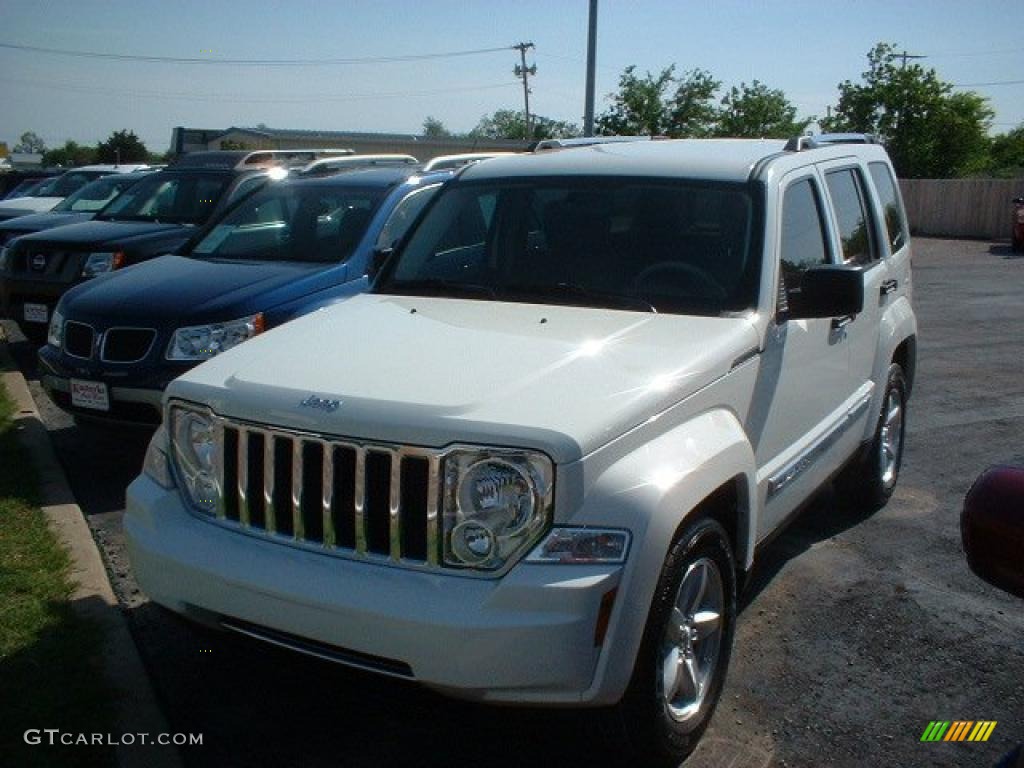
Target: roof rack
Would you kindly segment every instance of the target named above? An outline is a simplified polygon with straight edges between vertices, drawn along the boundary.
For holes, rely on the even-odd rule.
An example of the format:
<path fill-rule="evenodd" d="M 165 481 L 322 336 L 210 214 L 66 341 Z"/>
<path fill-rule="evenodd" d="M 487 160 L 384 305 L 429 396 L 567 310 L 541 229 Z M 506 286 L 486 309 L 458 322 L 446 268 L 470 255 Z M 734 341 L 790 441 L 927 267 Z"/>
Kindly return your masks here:
<path fill-rule="evenodd" d="M 657 138 L 649 135 L 638 135 L 636 136 L 596 136 L 588 137 L 549 139 L 538 141 L 529 150 L 534 152 L 547 150 L 590 146 L 600 144 L 647 141 Z"/>
<path fill-rule="evenodd" d="M 193 152 L 182 155 L 172 164 L 175 169 L 195 168 L 231 170 L 252 170 L 279 167 L 291 168 L 304 166 L 320 158 L 354 155 L 354 149 L 292 149 L 290 150 L 258 150 L 254 151 L 236 150 L 210 150 Z"/>
<path fill-rule="evenodd" d="M 879 140 L 873 134 L 861 133 L 825 133 L 823 134 L 811 134 L 793 137 L 785 145 L 784 150 L 797 152 L 839 144 L 880 144 Z"/>
<path fill-rule="evenodd" d="M 515 154 L 515 153 L 503 151 L 496 151 L 494 152 L 466 153 L 440 156 L 433 158 L 425 164 L 423 169 L 424 173 L 436 170 L 447 170 L 454 169 L 477 162 L 499 156 Z"/>
<path fill-rule="evenodd" d="M 405 166 L 419 164 L 418 158 L 404 154 L 369 154 L 363 155 L 351 154 L 345 156 L 320 158 L 312 161 L 301 168 L 300 173 L 304 175 L 321 175 L 346 170 L 355 170 L 360 168 Z"/>

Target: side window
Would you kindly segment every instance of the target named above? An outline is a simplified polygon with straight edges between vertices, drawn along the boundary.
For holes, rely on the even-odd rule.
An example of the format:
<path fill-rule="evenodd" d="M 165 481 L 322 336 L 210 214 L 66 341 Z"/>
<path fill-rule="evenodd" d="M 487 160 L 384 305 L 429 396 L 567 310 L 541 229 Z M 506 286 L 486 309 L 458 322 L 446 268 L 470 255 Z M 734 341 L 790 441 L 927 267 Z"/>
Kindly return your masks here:
<path fill-rule="evenodd" d="M 907 243 L 907 233 L 906 218 L 897 190 L 896 183 L 888 166 L 881 162 L 871 162 L 868 167 L 884 212 L 886 231 L 893 254 Z"/>
<path fill-rule="evenodd" d="M 781 264 L 779 289 L 778 312 L 784 315 L 792 301 L 797 301 L 801 290 L 803 274 L 809 267 L 831 263 L 820 199 L 815 183 L 809 178 L 792 183 L 784 192 L 780 245 Z"/>
<path fill-rule="evenodd" d="M 390 247 L 405 234 L 412 223 L 436 192 L 440 185 L 434 185 L 429 187 L 415 190 L 401 200 L 392 212 L 381 231 L 376 244 L 377 249 Z"/>
<path fill-rule="evenodd" d="M 860 173 L 854 169 L 843 169 L 826 173 L 826 181 L 835 211 L 844 259 L 845 263 L 868 264 L 878 259 L 877 251 L 874 245 L 871 221 L 869 217 L 864 186 Z"/>

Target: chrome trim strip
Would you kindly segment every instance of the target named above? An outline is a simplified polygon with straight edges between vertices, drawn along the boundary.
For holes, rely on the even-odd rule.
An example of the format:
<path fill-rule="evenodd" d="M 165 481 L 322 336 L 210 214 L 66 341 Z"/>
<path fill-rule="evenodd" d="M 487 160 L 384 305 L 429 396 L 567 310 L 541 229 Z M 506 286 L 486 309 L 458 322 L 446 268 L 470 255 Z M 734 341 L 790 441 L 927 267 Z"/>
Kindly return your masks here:
<path fill-rule="evenodd" d="M 401 519 L 400 515 L 401 499 L 401 455 L 399 451 L 393 450 L 388 452 L 390 463 L 390 489 L 389 512 L 389 547 L 391 559 L 396 562 L 401 559 Z"/>
<path fill-rule="evenodd" d="M 733 361 L 729 369 L 732 370 L 749 361 L 750 360 L 755 358 L 761 354 L 761 349 L 758 347 L 753 347 L 740 355 L 735 359 Z"/>
<path fill-rule="evenodd" d="M 276 532 L 276 519 L 274 506 L 274 434 L 269 431 L 264 431 L 264 464 L 263 468 L 264 500 L 264 526 L 267 533 L 272 534 Z"/>
<path fill-rule="evenodd" d="M 325 548 L 334 548 L 336 544 L 336 536 L 333 519 L 334 452 L 333 445 L 326 441 L 319 441 L 322 448 L 322 524 L 323 536 L 322 543 Z"/>
<path fill-rule="evenodd" d="M 870 392 L 849 410 L 826 433 L 768 479 L 766 500 L 771 500 L 794 482 L 821 458 L 859 418 L 869 405 L 871 397 Z"/>
<path fill-rule="evenodd" d="M 148 357 L 153 348 L 158 336 L 158 332 L 156 328 L 136 327 L 126 327 L 117 326 L 106 329 L 101 335 L 101 340 L 99 354 L 99 359 L 103 362 L 111 363 L 115 365 L 122 364 L 131 364 L 136 363 Z M 148 331 L 152 333 L 150 342 L 142 356 L 129 360 L 108 360 L 106 357 L 106 347 L 109 336 L 111 332 L 120 330 L 129 331 Z"/>
<path fill-rule="evenodd" d="M 291 484 L 292 520 L 292 537 L 297 540 L 305 540 L 304 522 L 302 514 L 303 488 L 304 440 L 294 439 L 292 443 L 292 480 Z"/>
<path fill-rule="evenodd" d="M 428 458 L 429 465 L 428 476 L 427 505 L 427 564 L 436 567 L 439 563 L 439 546 L 440 542 L 439 527 L 439 494 L 441 458 L 434 454 Z"/>
<path fill-rule="evenodd" d="M 250 524 L 250 513 L 247 495 L 248 487 L 248 453 L 249 431 L 242 426 L 236 429 L 238 438 L 237 455 L 237 466 L 236 470 L 238 490 L 237 489 L 238 501 L 239 524 L 247 528 Z"/>
<path fill-rule="evenodd" d="M 355 446 L 356 455 L 354 489 L 354 509 L 355 551 L 361 555 L 365 555 L 367 551 L 365 506 L 366 500 L 366 484 L 365 479 L 367 448 L 363 446 Z"/>

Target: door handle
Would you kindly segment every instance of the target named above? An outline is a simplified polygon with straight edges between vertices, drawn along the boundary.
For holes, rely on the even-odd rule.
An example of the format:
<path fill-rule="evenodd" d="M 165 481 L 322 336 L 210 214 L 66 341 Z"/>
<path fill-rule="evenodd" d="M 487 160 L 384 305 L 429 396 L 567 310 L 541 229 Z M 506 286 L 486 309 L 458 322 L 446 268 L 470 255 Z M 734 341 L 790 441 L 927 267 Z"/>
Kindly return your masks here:
<path fill-rule="evenodd" d="M 880 296 L 885 296 L 896 291 L 898 287 L 898 281 L 895 279 L 891 279 L 882 282 L 880 288 Z"/>
<path fill-rule="evenodd" d="M 842 329 L 854 321 L 854 315 L 849 314 L 834 318 L 831 320 L 831 329 L 834 331 Z"/>

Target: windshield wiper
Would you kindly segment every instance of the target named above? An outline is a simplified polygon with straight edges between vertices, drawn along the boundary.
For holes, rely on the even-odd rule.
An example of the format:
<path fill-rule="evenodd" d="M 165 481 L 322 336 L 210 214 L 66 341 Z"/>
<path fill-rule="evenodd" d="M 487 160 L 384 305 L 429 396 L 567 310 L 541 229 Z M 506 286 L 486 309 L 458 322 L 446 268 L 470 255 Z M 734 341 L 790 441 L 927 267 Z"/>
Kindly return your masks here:
<path fill-rule="evenodd" d="M 439 278 L 426 278 L 424 279 L 392 281 L 380 287 L 377 292 L 384 292 L 405 293 L 442 296 L 451 294 L 466 295 L 477 297 L 482 295 L 494 300 L 498 297 L 494 288 L 486 285 Z"/>
<path fill-rule="evenodd" d="M 555 284 L 532 286 L 511 286 L 508 291 L 518 294 L 541 297 L 577 297 L 583 299 L 592 299 L 601 302 L 601 307 L 610 304 L 615 307 L 636 309 L 657 314 L 657 308 L 649 302 L 639 297 L 593 289 L 574 283 L 560 282 Z"/>

